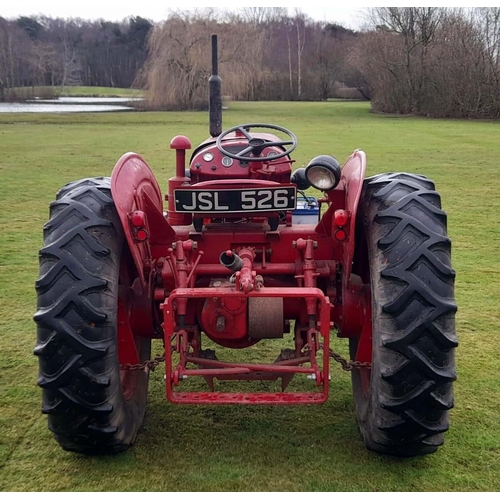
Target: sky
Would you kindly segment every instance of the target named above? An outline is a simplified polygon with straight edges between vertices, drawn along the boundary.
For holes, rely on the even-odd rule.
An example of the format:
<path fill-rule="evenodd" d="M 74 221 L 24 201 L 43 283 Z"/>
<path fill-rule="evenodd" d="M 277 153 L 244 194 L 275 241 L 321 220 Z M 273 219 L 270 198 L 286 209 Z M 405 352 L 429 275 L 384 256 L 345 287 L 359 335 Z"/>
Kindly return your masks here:
<path fill-rule="evenodd" d="M 81 1 L 67 0 L 33 0 L 9 1 L 3 1 L 0 10 L 0 17 L 12 18 L 42 14 L 52 17 L 79 17 L 85 19 L 96 19 L 101 18 L 112 21 L 118 21 L 130 16 L 140 16 L 156 21 L 165 20 L 170 10 L 202 8 L 207 6 L 193 1 L 180 2 L 175 4 L 164 3 L 160 0 L 85 0 Z M 354 29 L 360 27 L 362 23 L 362 13 L 363 7 L 357 7 L 351 4 L 347 5 L 329 6 L 318 4 L 311 6 L 291 2 L 285 4 L 292 15 L 296 7 L 315 20 L 320 21 L 335 22 Z M 223 2 L 217 2 L 217 8 L 229 8 L 234 6 L 236 2 Z M 253 6 L 265 6 L 269 5 L 264 3 L 255 2 Z M 273 1 L 271 5 L 278 6 Z"/>
<path fill-rule="evenodd" d="M 76 17 L 84 19 L 103 19 L 111 21 L 120 21 L 129 16 L 139 16 L 147 18 L 153 21 L 160 21 L 166 19 L 169 12 L 182 9 L 187 10 L 205 7 L 209 6 L 194 0 L 187 0 L 173 4 L 164 2 L 160 0 L 82 0 L 3 0 L 0 9 L 0 17 L 11 19 L 21 16 L 42 15 L 65 18 Z M 332 2 L 321 4 L 311 5 L 291 1 L 281 3 L 288 8 L 289 14 L 293 14 L 296 8 L 317 21 L 334 22 L 352 29 L 361 29 L 366 23 L 366 8 L 378 4 L 373 0 L 358 0 L 359 4 L 354 0 L 337 5 Z M 467 2 L 446 0 L 439 2 L 439 6 L 467 7 Z M 216 8 L 227 9 L 234 8 L 238 1 L 219 0 Z M 252 2 L 256 6 L 279 6 L 280 3 L 268 2 Z M 483 0 L 480 5 L 485 6 L 498 4 L 498 0 L 488 1 Z M 399 0 L 400 6 L 415 6 L 415 2 Z"/>

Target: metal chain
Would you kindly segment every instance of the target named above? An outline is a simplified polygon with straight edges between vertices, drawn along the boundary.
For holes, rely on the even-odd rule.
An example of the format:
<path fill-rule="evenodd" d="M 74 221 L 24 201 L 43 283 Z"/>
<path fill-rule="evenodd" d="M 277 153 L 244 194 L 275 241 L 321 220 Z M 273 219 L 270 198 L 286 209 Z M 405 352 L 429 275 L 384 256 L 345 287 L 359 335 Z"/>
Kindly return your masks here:
<path fill-rule="evenodd" d="M 349 361 L 342 357 L 342 356 L 331 349 L 329 349 L 329 357 L 333 359 L 337 362 L 341 364 L 343 370 L 347 371 L 351 371 L 354 369 L 371 369 L 371 363 L 367 362 L 353 361 L 349 360 Z"/>
<path fill-rule="evenodd" d="M 154 359 L 145 361 L 145 362 L 138 364 L 120 364 L 120 370 L 133 371 L 139 370 L 143 370 L 147 373 L 150 371 L 154 371 L 157 366 L 165 361 L 165 356 L 156 356 Z"/>
<path fill-rule="evenodd" d="M 351 371 L 354 369 L 371 369 L 371 363 L 367 362 L 364 362 L 348 360 L 343 357 L 338 353 L 329 348 L 329 357 L 340 364 L 341 364 L 343 371 Z M 319 344 L 318 347 L 320 349 L 324 349 L 323 344 Z"/>
<path fill-rule="evenodd" d="M 336 352 L 329 348 L 329 357 L 340 364 L 341 364 L 343 371 L 351 371 L 354 369 L 371 369 L 371 363 L 367 362 L 354 361 L 346 359 Z M 148 360 L 140 364 L 120 364 L 120 370 L 132 371 L 143 370 L 147 373 L 150 371 L 154 371 L 157 366 L 165 361 L 165 356 L 157 356 L 152 360 Z M 324 348 L 321 344 L 319 347 Z"/>

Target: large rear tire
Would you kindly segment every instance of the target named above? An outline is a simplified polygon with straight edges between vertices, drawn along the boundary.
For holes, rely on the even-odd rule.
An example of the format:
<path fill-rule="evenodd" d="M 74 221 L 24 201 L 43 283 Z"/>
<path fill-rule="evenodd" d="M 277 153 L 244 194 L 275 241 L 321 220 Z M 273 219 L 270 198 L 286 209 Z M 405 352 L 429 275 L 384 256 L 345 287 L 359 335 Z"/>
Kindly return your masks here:
<path fill-rule="evenodd" d="M 451 244 L 447 234 L 447 220 L 433 182 L 423 176 L 400 173 L 378 175 L 365 181 L 358 212 L 357 252 L 354 265 L 366 284 L 370 282 L 372 315 L 372 371 L 352 370 L 352 381 L 358 424 L 368 449 L 383 453 L 401 456 L 415 456 L 434 452 L 444 442 L 444 432 L 449 428 L 448 415 L 453 405 L 452 382 L 456 379 L 454 349 L 457 345 L 455 330 L 454 272 L 451 266 Z M 356 359 L 358 337 L 350 340 L 351 355 Z"/>
<path fill-rule="evenodd" d="M 70 183 L 61 189 L 50 208 L 50 219 L 44 227 L 44 246 L 40 252 L 40 276 L 36 284 L 38 308 L 35 318 L 38 338 L 34 353 L 39 357 L 39 385 L 43 390 L 43 413 L 48 414 L 48 424 L 56 439 L 65 450 L 88 454 L 112 454 L 124 451 L 133 444 L 144 417 L 147 397 L 148 375 L 145 371 L 121 372 L 118 351 L 118 296 L 125 303 L 131 280 L 123 231 L 112 199 L 109 178 L 92 178 Z M 150 357 L 151 339 L 135 337 L 135 346 L 141 362 Z"/>

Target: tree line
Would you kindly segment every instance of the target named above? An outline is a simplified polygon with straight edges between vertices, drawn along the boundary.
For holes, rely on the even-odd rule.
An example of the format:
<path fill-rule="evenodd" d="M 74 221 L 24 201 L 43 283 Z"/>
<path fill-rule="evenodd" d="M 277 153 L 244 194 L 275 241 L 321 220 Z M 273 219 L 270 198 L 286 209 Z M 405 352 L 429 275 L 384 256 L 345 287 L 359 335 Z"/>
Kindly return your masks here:
<path fill-rule="evenodd" d="M 216 9 L 171 13 L 165 21 L 156 24 L 139 16 L 116 23 L 104 21 L 61 20 L 44 17 L 24 17 L 9 21 L 0 18 L 0 101 L 9 89 L 39 85 L 59 86 L 75 84 L 98 86 L 137 87 L 147 91 L 149 109 L 201 109 L 207 105 L 208 79 L 211 71 L 210 35 L 219 34 L 219 68 L 223 83 L 223 93 L 234 100 L 325 100 L 333 97 L 370 98 L 373 110 L 386 113 L 419 114 L 426 116 L 496 118 L 500 116 L 500 7 L 462 9 L 427 7 L 373 8 L 367 11 L 367 23 L 361 30 L 355 31 L 334 23 L 316 22 L 297 10 L 291 15 L 286 8 L 248 7 L 235 12 L 222 12 Z"/>
<path fill-rule="evenodd" d="M 456 9 L 428 7 L 402 8 L 376 8 L 371 11 L 371 29 L 363 34 L 351 55 L 352 64 L 365 76 L 373 97 L 372 105 L 375 110 L 388 113 L 416 114 L 435 117 L 476 118 L 500 118 L 500 7 Z"/>
<path fill-rule="evenodd" d="M 149 20 L 139 17 L 132 17 L 121 22 L 89 21 L 78 19 L 63 19 L 39 16 L 35 17 L 20 17 L 14 20 L 7 20 L 0 17 L 0 100 L 16 99 L 23 90 L 39 86 L 45 86 L 55 89 L 73 85 L 116 87 L 131 87 L 139 70 L 145 63 L 147 56 L 147 43 L 148 35 L 153 25 Z"/>
<path fill-rule="evenodd" d="M 281 100 L 300 99 L 325 99 L 334 95 L 337 87 L 344 87 L 340 82 L 342 62 L 348 39 L 356 39 L 356 32 L 334 24 L 317 23 L 299 12 L 289 17 L 285 8 L 244 8 L 237 14 L 207 9 L 192 13 L 172 13 L 165 22 L 155 23 L 140 17 L 133 17 L 120 22 L 52 18 L 44 16 L 23 17 L 13 20 L 0 19 L 0 100 L 17 97 L 15 89 L 45 86 L 56 88 L 71 85 L 115 87 L 141 87 L 150 91 L 152 107 L 164 109 L 181 109 L 198 108 L 206 103 L 206 85 L 210 70 L 209 38 L 212 33 L 218 33 L 222 51 L 220 63 L 225 92 L 235 99 Z"/>
<path fill-rule="evenodd" d="M 210 37 L 213 32 L 219 34 L 219 66 L 223 84 L 223 93 L 236 100 L 323 100 L 342 94 L 346 86 L 343 82 L 353 79 L 347 64 L 347 55 L 358 38 L 358 33 L 339 25 L 315 22 L 300 12 L 290 17 L 285 8 L 272 8 L 252 7 L 243 9 L 237 13 L 221 13 L 215 10 L 206 10 L 196 13 L 176 13 L 166 21 L 154 27 L 149 38 L 149 57 L 138 80 L 150 97 L 149 105 L 155 108 L 168 109 L 179 109 L 200 108 L 207 103 L 207 81 L 211 71 L 210 46 Z M 353 89 L 351 97 L 364 97 L 357 90 Z"/>

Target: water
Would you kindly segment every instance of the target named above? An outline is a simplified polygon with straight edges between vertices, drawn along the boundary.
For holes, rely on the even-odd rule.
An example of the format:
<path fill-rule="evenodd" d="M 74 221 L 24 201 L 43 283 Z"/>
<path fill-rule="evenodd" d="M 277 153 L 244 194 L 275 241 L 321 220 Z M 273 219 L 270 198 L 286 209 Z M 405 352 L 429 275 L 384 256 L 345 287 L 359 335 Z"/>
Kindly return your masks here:
<path fill-rule="evenodd" d="M 67 113 L 90 112 L 132 111 L 133 107 L 123 105 L 134 101 L 142 100 L 142 98 L 134 97 L 129 98 L 115 97 L 62 97 L 56 100 L 39 100 L 20 103 L 0 103 L 0 113 Z"/>

